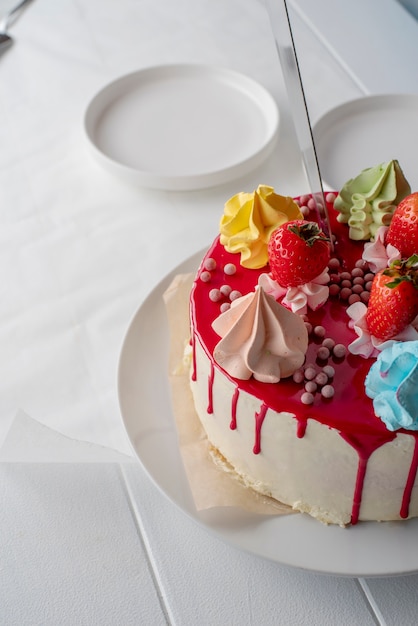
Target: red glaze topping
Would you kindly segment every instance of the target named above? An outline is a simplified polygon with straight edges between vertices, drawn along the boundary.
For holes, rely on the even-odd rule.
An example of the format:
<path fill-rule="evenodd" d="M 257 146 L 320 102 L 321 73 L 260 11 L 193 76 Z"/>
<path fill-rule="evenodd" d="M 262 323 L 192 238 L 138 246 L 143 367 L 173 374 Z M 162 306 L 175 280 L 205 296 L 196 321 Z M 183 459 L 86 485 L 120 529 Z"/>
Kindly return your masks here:
<path fill-rule="evenodd" d="M 360 508 L 363 483 L 367 468 L 367 462 L 372 453 L 382 445 L 394 439 L 396 434 L 388 430 L 383 422 L 375 416 L 371 399 L 365 395 L 364 380 L 374 360 L 348 353 L 345 357 L 337 358 L 332 353 L 326 361 L 316 358 L 324 338 L 311 333 L 305 363 L 318 363 L 318 370 L 328 363 L 336 370 L 331 382 L 335 392 L 331 399 L 315 392 L 312 404 L 305 404 L 300 400 L 305 388 L 290 377 L 273 384 L 259 382 L 252 378 L 245 380 L 232 379 L 227 373 L 222 372 L 233 381 L 237 390 L 231 402 L 231 428 L 236 428 L 236 406 L 239 390 L 243 390 L 260 399 L 260 407 L 255 416 L 255 434 L 254 453 L 258 453 L 262 446 L 262 424 L 267 408 L 280 412 L 294 413 L 297 423 L 296 436 L 303 437 L 308 426 L 308 420 L 313 419 L 336 430 L 358 452 L 359 460 L 357 482 L 353 496 L 352 524 L 357 522 Z M 212 301 L 209 297 L 209 292 L 226 284 L 243 295 L 254 290 L 260 274 L 269 272 L 269 266 L 259 269 L 245 269 L 239 265 L 239 256 L 227 252 L 217 239 L 207 253 L 197 274 L 191 297 L 191 311 L 192 327 L 202 346 L 206 351 L 215 369 L 220 367 L 213 361 L 213 351 L 220 338 L 211 327 L 213 320 L 219 315 L 221 303 L 229 300 L 225 295 L 221 301 Z M 325 329 L 326 337 L 334 340 L 336 344 L 347 346 L 356 338 L 355 332 L 348 327 L 347 303 L 331 297 L 318 311 L 308 311 L 309 322 L 313 328 L 320 326 Z M 336 211 L 328 204 L 332 231 L 336 239 L 333 256 L 339 259 L 342 270 L 351 271 L 362 255 L 364 244 L 349 239 L 347 226 L 336 221 Z M 400 515 L 407 518 L 409 500 L 418 464 L 418 450 L 416 450 L 412 463 L 409 477 L 406 481 L 404 497 Z M 207 271 L 204 265 L 207 258 L 215 259 L 216 265 L 208 282 L 200 279 L 200 274 Z M 229 264 L 235 265 L 237 271 L 233 274 L 226 274 L 222 269 Z M 208 389 L 209 411 L 211 406 L 213 371 Z M 194 358 L 192 377 L 196 375 Z M 399 430 L 413 436 L 418 437 L 409 431 Z"/>

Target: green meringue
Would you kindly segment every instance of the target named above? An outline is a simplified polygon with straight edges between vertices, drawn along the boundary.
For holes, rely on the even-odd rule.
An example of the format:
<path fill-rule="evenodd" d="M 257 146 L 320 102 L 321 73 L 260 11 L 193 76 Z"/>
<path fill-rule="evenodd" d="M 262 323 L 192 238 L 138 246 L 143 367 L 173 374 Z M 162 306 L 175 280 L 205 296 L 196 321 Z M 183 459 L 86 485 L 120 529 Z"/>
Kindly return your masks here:
<path fill-rule="evenodd" d="M 411 193 L 411 188 L 403 173 L 397 160 L 393 160 L 374 167 L 363 170 L 358 176 L 346 182 L 335 200 L 334 207 L 339 212 L 338 221 L 349 225 L 349 237 L 354 240 L 368 240 L 373 238 L 378 228 L 383 225 L 388 226 L 396 207 L 402 199 Z"/>

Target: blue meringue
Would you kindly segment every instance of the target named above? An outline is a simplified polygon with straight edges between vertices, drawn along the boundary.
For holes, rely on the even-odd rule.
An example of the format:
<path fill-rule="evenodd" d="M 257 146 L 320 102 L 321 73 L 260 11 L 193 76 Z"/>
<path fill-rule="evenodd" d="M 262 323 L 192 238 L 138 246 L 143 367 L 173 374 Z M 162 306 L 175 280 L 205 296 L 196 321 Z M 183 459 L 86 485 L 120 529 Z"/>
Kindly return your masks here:
<path fill-rule="evenodd" d="M 375 413 L 385 424 L 389 430 L 394 431 L 401 428 L 418 432 L 418 341 L 407 341 L 405 342 L 396 342 L 381 351 L 376 361 L 370 369 L 365 381 L 366 395 L 372 399 Z"/>

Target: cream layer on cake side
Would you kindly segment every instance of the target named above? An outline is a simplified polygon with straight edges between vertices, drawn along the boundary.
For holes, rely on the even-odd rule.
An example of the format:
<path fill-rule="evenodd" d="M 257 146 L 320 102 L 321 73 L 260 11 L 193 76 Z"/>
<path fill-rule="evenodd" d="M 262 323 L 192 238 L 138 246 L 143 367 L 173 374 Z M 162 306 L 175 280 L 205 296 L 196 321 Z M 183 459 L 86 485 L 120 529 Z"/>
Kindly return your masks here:
<path fill-rule="evenodd" d="M 372 399 L 365 392 L 365 380 L 377 356 L 349 352 L 349 347 L 359 342 L 359 331 L 350 320 L 350 306 L 367 306 L 366 282 L 370 282 L 370 270 L 363 259 L 364 240 L 353 241 L 341 215 L 333 207 L 335 196 L 329 195 L 328 209 L 335 239 L 327 283 L 329 297 L 316 308 L 300 312 L 309 332 L 304 365 L 291 376 L 287 372 L 275 382 L 265 382 L 264 373 L 255 372 L 244 379 L 231 375 L 214 357 L 221 339 L 214 329 L 221 312 L 231 308 L 233 318 L 239 308 L 231 306 L 231 301 L 244 302 L 246 294 L 256 293 L 269 271 L 268 261 L 261 260 L 257 267 L 243 267 L 236 252 L 229 252 L 218 237 L 206 254 L 197 273 L 190 300 L 192 358 L 191 385 L 196 410 L 210 442 L 249 486 L 323 522 L 344 526 L 363 520 L 399 520 L 418 516 L 418 434 L 412 430 L 388 428 L 375 413 Z M 250 363 L 254 349 L 250 346 L 242 362 Z M 313 288 L 314 296 L 323 292 L 324 280 Z M 262 325 L 261 334 L 269 335 L 267 327 Z M 264 318 L 266 313 L 257 313 L 258 318 Z M 245 316 L 251 307 L 245 305 Z"/>
<path fill-rule="evenodd" d="M 259 492 L 272 497 L 298 511 L 308 513 L 322 522 L 344 526 L 358 520 L 394 520 L 418 515 L 418 491 L 415 486 L 411 495 L 407 487 L 407 480 L 414 463 L 415 436 L 400 433 L 395 439 L 380 446 L 366 459 L 362 456 L 360 448 L 346 442 L 338 430 L 310 419 L 306 428 L 301 429 L 296 415 L 288 412 L 278 412 L 269 408 L 262 401 L 242 390 L 215 365 L 197 338 L 194 346 L 196 374 L 191 386 L 196 410 L 210 442 L 224 456 L 247 485 Z"/>

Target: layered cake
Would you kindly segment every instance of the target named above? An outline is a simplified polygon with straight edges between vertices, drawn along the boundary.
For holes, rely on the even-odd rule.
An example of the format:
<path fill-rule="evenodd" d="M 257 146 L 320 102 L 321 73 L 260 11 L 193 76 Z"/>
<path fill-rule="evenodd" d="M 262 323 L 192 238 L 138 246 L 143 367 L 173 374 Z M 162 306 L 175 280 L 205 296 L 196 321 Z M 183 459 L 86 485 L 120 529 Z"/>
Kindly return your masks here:
<path fill-rule="evenodd" d="M 190 381 L 195 407 L 215 458 L 234 472 L 247 486 L 325 522 L 345 526 L 363 520 L 402 520 L 418 515 L 418 333 L 415 326 L 418 309 L 417 269 L 418 235 L 418 194 L 413 194 L 396 160 L 368 169 L 346 183 L 339 193 L 326 193 L 328 224 L 309 195 L 293 199 L 276 194 L 271 187 L 261 186 L 253 193 L 239 193 L 226 203 L 220 223 L 220 233 L 203 258 L 195 278 L 190 298 L 192 363 Z"/>

